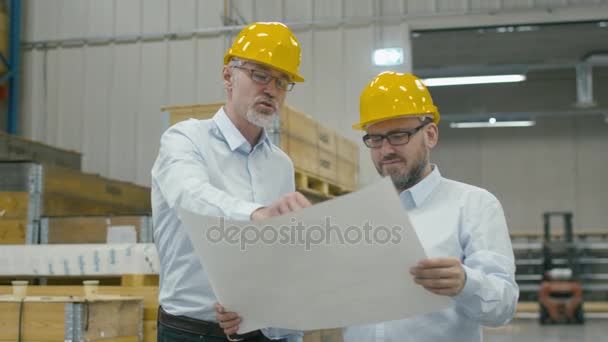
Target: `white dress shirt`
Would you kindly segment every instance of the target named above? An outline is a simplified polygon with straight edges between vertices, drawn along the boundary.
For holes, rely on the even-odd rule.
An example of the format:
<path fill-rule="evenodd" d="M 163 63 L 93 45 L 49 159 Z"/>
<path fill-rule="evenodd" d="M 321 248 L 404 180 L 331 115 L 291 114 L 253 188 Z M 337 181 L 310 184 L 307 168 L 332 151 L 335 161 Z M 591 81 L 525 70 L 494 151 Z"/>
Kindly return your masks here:
<path fill-rule="evenodd" d="M 173 315 L 181 315 L 205 321 L 216 321 L 213 305 L 218 301 L 208 281 L 207 275 L 196 254 L 184 228 L 177 215 L 178 206 L 200 214 L 248 221 L 252 212 L 261 207 L 269 205 L 284 195 L 295 190 L 293 164 L 287 155 L 270 141 L 264 129 L 256 146 L 251 146 L 221 108 L 212 119 L 204 120 L 192 119 L 175 124 L 162 135 L 159 154 L 152 169 L 152 203 L 154 227 L 154 238 L 161 262 L 160 276 L 159 302 L 165 311 Z M 281 337 L 289 333 L 281 329 L 262 329 L 266 337 Z M 235 281 L 239 281 L 239 275 L 235 274 Z"/>
<path fill-rule="evenodd" d="M 459 294 L 453 297 L 453 307 L 445 310 L 408 319 L 347 328 L 344 330 L 345 342 L 455 341 L 467 342 L 482 341 L 482 326 L 499 326 L 508 323 L 514 315 L 519 294 L 519 290 L 515 280 L 514 256 L 502 207 L 498 200 L 486 190 L 442 177 L 437 167 L 433 164 L 433 171 L 419 183 L 399 195 L 429 258 L 450 256 L 457 257 L 462 261 L 466 276 L 465 286 Z M 402 270 L 404 277 L 411 277 L 407 269 Z"/>

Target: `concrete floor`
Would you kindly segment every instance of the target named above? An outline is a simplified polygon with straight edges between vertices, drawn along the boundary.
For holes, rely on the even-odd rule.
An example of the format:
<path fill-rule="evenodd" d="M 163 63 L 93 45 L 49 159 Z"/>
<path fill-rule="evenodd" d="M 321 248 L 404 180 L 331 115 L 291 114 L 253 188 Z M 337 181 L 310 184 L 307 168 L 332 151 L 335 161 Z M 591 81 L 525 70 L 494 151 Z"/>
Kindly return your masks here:
<path fill-rule="evenodd" d="M 603 342 L 608 341 L 608 320 L 604 319 L 588 319 L 584 325 L 553 325 L 541 326 L 536 319 L 516 319 L 506 326 L 499 328 L 486 328 L 484 331 L 484 342 L 525 342 L 529 341 L 548 342 L 576 341 L 579 342 Z"/>

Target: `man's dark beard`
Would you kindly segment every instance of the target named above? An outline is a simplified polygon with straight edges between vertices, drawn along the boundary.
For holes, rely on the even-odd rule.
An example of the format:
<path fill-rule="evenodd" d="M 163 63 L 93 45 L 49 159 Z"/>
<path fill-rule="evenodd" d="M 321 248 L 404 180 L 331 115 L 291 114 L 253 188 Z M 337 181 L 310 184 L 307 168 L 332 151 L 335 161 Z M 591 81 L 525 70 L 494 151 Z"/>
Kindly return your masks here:
<path fill-rule="evenodd" d="M 410 188 L 416 184 L 421 180 L 422 174 L 425 168 L 428 164 L 428 160 L 424 159 L 418 166 L 417 168 L 413 170 L 409 175 L 402 176 L 397 179 L 391 175 L 391 178 L 395 187 L 401 192 L 405 190 Z"/>

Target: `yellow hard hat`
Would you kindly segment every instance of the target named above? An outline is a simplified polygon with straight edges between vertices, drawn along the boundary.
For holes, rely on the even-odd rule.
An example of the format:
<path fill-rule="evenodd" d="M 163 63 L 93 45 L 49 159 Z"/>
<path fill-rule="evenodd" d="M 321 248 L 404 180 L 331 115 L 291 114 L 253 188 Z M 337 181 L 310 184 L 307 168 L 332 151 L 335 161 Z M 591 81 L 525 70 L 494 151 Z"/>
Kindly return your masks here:
<path fill-rule="evenodd" d="M 281 23 L 277 22 L 256 22 L 245 27 L 238 35 L 235 39 L 232 46 L 227 51 L 224 57 L 224 65 L 228 64 L 231 57 L 237 57 L 257 62 L 286 73 L 292 77 L 293 81 L 302 83 L 305 79 L 298 74 L 298 68 L 300 64 L 301 56 L 301 50 L 299 42 L 288 27 Z"/>
<path fill-rule="evenodd" d="M 371 124 L 389 119 L 407 116 L 409 115 L 418 116 L 428 115 L 433 117 L 434 124 L 439 123 L 440 117 L 437 107 L 434 105 L 430 94 L 426 87 L 420 79 L 414 75 L 392 72 L 383 72 L 374 78 L 366 87 L 362 92 L 360 96 L 360 122 L 353 125 L 353 129 L 364 130 Z"/>

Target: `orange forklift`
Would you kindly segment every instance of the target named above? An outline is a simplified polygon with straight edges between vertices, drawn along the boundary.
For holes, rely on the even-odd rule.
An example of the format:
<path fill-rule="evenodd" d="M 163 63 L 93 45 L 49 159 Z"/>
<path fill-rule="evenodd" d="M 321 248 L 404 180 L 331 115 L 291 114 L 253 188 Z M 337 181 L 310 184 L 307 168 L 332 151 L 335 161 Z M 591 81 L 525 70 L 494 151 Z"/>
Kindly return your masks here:
<path fill-rule="evenodd" d="M 573 237 L 572 212 L 548 212 L 544 215 L 544 232 L 542 274 L 543 276 L 538 295 L 540 308 L 540 324 L 570 323 L 575 324 L 584 324 L 583 295 L 582 285 L 579 278 L 580 266 L 578 259 L 578 249 Z M 551 218 L 555 216 L 564 218 L 564 234 L 560 240 L 551 236 Z"/>

